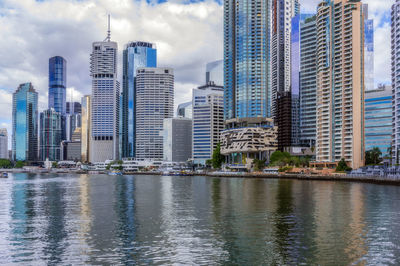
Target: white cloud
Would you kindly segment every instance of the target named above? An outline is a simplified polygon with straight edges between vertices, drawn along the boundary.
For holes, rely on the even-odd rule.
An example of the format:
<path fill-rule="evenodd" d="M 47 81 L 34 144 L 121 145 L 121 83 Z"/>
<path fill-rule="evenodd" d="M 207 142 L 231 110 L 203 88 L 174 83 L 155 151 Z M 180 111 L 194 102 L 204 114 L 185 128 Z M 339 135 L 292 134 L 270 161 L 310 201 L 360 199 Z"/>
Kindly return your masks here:
<path fill-rule="evenodd" d="M 67 85 L 73 92 L 74 100 L 79 100 L 82 95 L 91 93 L 91 84 L 89 74 L 89 60 L 92 42 L 102 40 L 106 37 L 107 23 L 107 13 L 111 14 L 112 40 L 118 42 L 120 55 L 126 43 L 133 40 L 141 40 L 156 43 L 158 51 L 158 66 L 174 67 L 177 92 L 176 103 L 182 100 L 187 100 L 189 94 L 183 93 L 183 87 L 188 86 L 189 92 L 193 87 L 204 84 L 204 67 L 207 62 L 222 58 L 222 6 L 215 2 L 209 1 L 187 4 L 177 1 L 160 4 L 148 4 L 144 1 L 120 0 L 93 0 L 81 1 L 59 0 L 38 2 L 33 0 L 3 0 L 0 6 L 0 31 L 4 37 L 0 43 L 0 88 L 7 93 L 13 93 L 20 83 L 31 82 L 39 93 L 39 105 L 41 110 L 47 107 L 48 77 L 48 58 L 59 54 L 67 60 Z M 11 109 L 11 101 L 2 100 L 2 108 Z M 121 60 L 118 68 L 121 70 Z M 121 71 L 118 76 L 121 80 Z"/>

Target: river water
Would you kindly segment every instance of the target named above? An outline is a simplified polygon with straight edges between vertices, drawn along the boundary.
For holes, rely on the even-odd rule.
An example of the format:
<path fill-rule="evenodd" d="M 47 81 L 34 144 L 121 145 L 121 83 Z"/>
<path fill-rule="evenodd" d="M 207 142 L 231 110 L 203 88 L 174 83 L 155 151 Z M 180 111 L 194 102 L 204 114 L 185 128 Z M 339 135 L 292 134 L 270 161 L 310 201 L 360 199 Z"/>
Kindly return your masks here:
<path fill-rule="evenodd" d="M 306 265 L 391 264 L 400 264 L 400 187 L 358 183 L 261 179 L 235 179 L 203 177 L 117 176 L 96 175 L 10 174 L 9 179 L 0 179 L 0 262 L 14 264 L 136 264 L 267 265 Z"/>

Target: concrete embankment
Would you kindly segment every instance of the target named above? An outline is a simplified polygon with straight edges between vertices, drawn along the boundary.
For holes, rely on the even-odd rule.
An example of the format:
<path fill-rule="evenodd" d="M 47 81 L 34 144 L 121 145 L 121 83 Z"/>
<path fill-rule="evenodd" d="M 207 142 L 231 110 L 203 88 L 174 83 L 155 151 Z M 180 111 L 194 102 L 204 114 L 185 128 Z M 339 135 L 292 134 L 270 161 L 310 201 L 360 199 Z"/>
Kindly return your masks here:
<path fill-rule="evenodd" d="M 327 181 L 333 181 L 354 182 L 373 183 L 377 184 L 400 185 L 400 178 L 398 179 L 384 177 L 368 176 L 363 177 L 357 176 L 358 177 L 353 176 L 343 175 L 316 175 L 294 174 L 272 174 L 250 173 L 245 173 L 239 174 L 235 173 L 229 174 L 231 173 L 209 173 L 205 176 L 216 177 L 239 178 L 251 178 L 274 179 L 289 179 L 304 180 Z"/>

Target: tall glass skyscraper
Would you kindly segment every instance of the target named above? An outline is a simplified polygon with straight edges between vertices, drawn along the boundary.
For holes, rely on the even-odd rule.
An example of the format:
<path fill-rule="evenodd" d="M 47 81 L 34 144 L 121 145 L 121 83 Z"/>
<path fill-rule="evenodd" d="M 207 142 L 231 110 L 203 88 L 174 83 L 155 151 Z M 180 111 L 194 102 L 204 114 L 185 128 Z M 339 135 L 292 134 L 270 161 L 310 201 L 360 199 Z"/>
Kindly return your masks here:
<path fill-rule="evenodd" d="M 224 0 L 224 113 L 225 119 L 253 117 L 271 117 L 271 92 L 269 68 L 270 62 L 270 11 L 271 9 L 270 0 L 253 0 L 247 1 L 241 0 L 237 1 L 229 0 Z"/>
<path fill-rule="evenodd" d="M 49 59 L 49 83 L 48 104 L 48 108 L 54 108 L 55 111 L 63 115 L 66 113 L 66 74 L 67 62 L 62 56 L 56 56 Z"/>
<path fill-rule="evenodd" d="M 119 159 L 119 83 L 117 77 L 117 43 L 110 40 L 110 31 L 108 31 L 108 36 L 103 42 L 94 42 L 92 46 L 90 69 L 92 80 L 92 95 L 91 102 L 92 106 L 91 115 L 91 129 L 90 152 L 89 151 L 90 162 L 103 162 L 108 159 Z"/>
<path fill-rule="evenodd" d="M 137 42 L 131 42 L 127 44 L 125 49 L 123 52 L 123 77 L 122 100 L 122 124 L 121 133 L 122 157 L 135 157 L 135 140 L 136 136 L 135 132 L 136 108 L 136 72 L 139 67 L 157 67 L 157 52 L 155 44 L 139 41 Z"/>
<path fill-rule="evenodd" d="M 62 121 L 60 113 L 57 112 L 52 108 L 44 111 L 40 113 L 40 160 L 45 161 L 47 158 L 51 161 L 60 161 L 60 148 L 62 133 Z"/>
<path fill-rule="evenodd" d="M 374 21 L 368 17 L 368 4 L 363 4 L 364 26 L 364 67 L 365 79 L 364 77 L 365 83 L 365 91 L 375 90 L 374 83 Z"/>
<path fill-rule="evenodd" d="M 36 161 L 38 153 L 38 94 L 34 89 L 31 83 L 24 83 L 19 86 L 17 90 L 13 94 L 13 119 L 12 123 L 13 127 L 12 144 L 12 149 L 13 159 L 17 161 Z"/>
<path fill-rule="evenodd" d="M 392 126 L 392 153 L 395 165 L 400 163 L 400 74 L 400 32 L 397 30 L 400 26 L 400 0 L 396 0 L 396 3 L 392 5 L 391 18 L 391 55 L 392 55 L 391 59 L 392 74 L 391 72 L 392 82 L 392 115 L 393 119 Z"/>
<path fill-rule="evenodd" d="M 210 62 L 206 64 L 206 84 L 208 84 L 211 82 L 218 86 L 222 86 L 224 85 L 223 76 L 223 65 L 224 61 L 222 60 L 218 60 L 216 61 Z"/>

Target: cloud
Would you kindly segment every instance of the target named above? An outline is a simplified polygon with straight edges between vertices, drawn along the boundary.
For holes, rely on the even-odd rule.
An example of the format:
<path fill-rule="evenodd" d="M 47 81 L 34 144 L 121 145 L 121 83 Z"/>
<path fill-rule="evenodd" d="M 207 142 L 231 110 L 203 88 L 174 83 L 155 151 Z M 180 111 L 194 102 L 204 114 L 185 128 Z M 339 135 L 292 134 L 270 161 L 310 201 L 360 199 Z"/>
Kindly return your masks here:
<path fill-rule="evenodd" d="M 208 1 L 193 3 L 185 3 L 181 1 L 166 2 L 161 4 L 149 3 L 145 1 L 119 0 L 93 0 L 81 1 L 59 0 L 48 1 L 20 0 L 3 0 L 0 6 L 0 29 L 4 37 L 0 44 L 0 87 L 4 93 L 13 93 L 20 83 L 31 82 L 39 93 L 39 105 L 41 110 L 47 108 L 48 78 L 48 58 L 57 55 L 63 56 L 67 61 L 67 86 L 72 89 L 75 101 L 83 95 L 91 93 L 91 82 L 89 74 L 89 62 L 92 42 L 101 41 L 106 37 L 107 25 L 107 14 L 111 13 L 111 38 L 119 44 L 119 79 L 121 79 L 121 54 L 126 42 L 137 40 L 147 41 L 157 44 L 159 66 L 174 67 L 177 90 L 176 102 L 189 98 L 187 93 L 181 94 L 182 88 L 190 88 L 204 84 L 204 70 L 206 62 L 222 59 L 222 6 L 213 1 Z M 11 109 L 11 101 L 2 100 L 1 108 Z"/>

